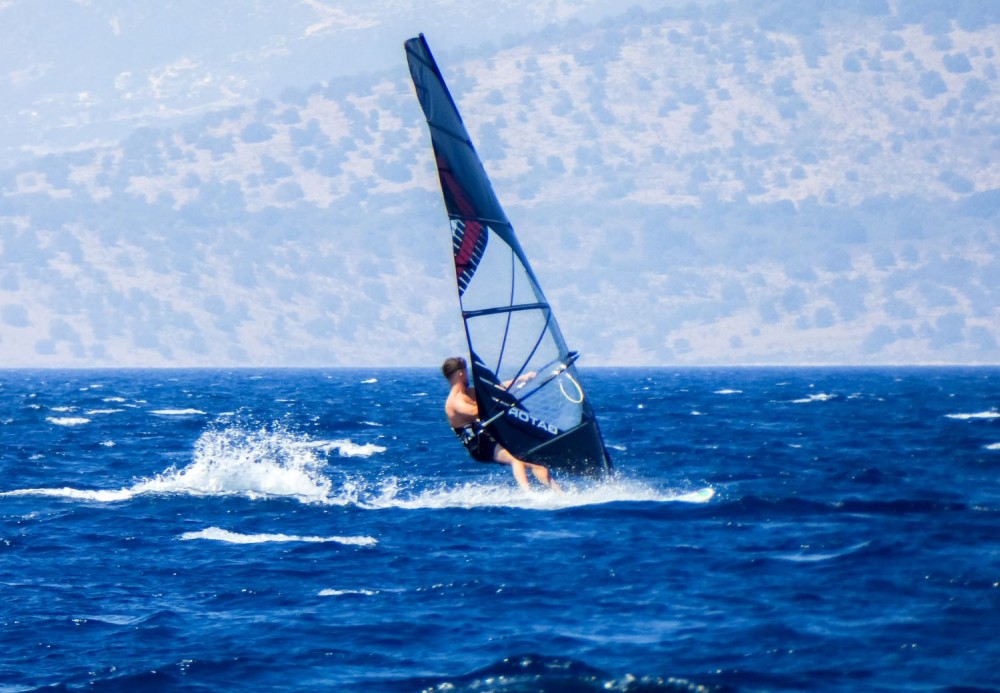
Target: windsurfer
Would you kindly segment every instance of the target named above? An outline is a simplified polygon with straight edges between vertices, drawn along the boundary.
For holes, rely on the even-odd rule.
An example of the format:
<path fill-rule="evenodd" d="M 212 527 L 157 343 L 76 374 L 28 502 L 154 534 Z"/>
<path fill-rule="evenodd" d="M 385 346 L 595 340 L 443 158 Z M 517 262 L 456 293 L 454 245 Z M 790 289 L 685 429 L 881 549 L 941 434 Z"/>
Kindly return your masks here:
<path fill-rule="evenodd" d="M 445 410 L 449 423 L 473 458 L 482 462 L 494 462 L 510 465 L 514 476 L 520 486 L 527 491 L 532 490 L 525 469 L 530 469 L 534 477 L 545 486 L 556 491 L 562 491 L 551 477 L 546 467 L 521 460 L 515 457 L 493 439 L 489 432 L 479 426 L 478 407 L 475 397 L 474 389 L 469 386 L 466 360 L 461 357 L 452 357 L 445 360 L 442 366 L 442 373 L 452 387 L 445 405 Z M 509 387 L 510 383 L 504 383 Z"/>

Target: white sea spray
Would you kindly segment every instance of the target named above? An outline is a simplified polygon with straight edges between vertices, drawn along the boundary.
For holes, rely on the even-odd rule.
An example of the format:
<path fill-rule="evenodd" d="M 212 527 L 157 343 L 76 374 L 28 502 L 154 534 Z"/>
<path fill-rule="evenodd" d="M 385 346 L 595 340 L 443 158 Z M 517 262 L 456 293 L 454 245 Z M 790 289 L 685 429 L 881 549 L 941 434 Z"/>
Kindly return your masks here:
<path fill-rule="evenodd" d="M 162 416 L 198 416 L 207 414 L 204 411 L 192 408 L 176 409 L 168 409 L 158 409 L 149 411 L 152 414 Z"/>
<path fill-rule="evenodd" d="M 121 502 L 142 495 L 239 496 L 254 499 L 279 497 L 290 498 L 309 504 L 346 505 L 357 502 L 367 484 L 346 476 L 335 484 L 331 477 L 328 456 L 336 452 L 339 456 L 366 458 L 385 451 L 386 447 L 370 443 L 355 443 L 349 439 L 315 440 L 276 423 L 264 424 L 241 420 L 234 421 L 227 418 L 204 431 L 195 443 L 190 461 L 119 489 L 40 488 L 9 491 L 0 495 L 28 495 L 51 496 L 98 502 Z M 79 425 L 71 421 L 52 422 L 61 425 Z M 114 446 L 114 441 L 104 441 L 102 446 Z"/>
<path fill-rule="evenodd" d="M 210 540 L 236 544 L 249 544 L 299 542 L 306 543 L 336 543 L 355 546 L 375 546 L 378 542 L 376 538 L 367 536 L 310 536 L 288 535 L 281 533 L 261 533 L 249 534 L 239 533 L 213 526 L 202 530 L 187 532 L 180 536 L 180 540 Z"/>
<path fill-rule="evenodd" d="M 46 417 L 46 420 L 54 425 L 71 427 L 84 425 L 90 423 L 91 419 L 83 417 Z"/>
<path fill-rule="evenodd" d="M 990 420 L 1000 418 L 1000 412 L 993 410 L 973 413 L 958 413 L 945 415 L 946 418 L 957 420 Z"/>
<path fill-rule="evenodd" d="M 616 480 L 570 485 L 566 482 L 564 493 L 559 493 L 539 487 L 527 493 L 503 476 L 502 480 L 416 487 L 410 480 L 391 477 L 381 479 L 376 487 L 359 489 L 357 505 L 370 509 L 400 508 L 405 509 L 484 508 L 515 508 L 545 510 L 558 510 L 567 508 L 625 502 L 667 502 L 706 503 L 716 494 L 713 489 L 678 490 L 658 489 L 638 481 L 630 480 Z"/>

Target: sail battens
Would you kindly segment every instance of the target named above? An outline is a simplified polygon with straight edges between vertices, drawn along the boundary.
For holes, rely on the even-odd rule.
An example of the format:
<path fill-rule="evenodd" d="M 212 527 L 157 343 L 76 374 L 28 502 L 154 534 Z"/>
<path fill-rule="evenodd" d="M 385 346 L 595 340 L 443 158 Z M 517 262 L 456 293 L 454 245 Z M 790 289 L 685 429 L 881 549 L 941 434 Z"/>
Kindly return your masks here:
<path fill-rule="evenodd" d="M 511 313 L 519 311 L 534 310 L 550 310 L 549 304 L 545 303 L 532 303 L 530 304 L 507 305 L 462 312 L 463 318 L 467 319 L 472 318 L 493 315 Z"/>
<path fill-rule="evenodd" d="M 472 222 L 476 222 L 495 228 L 498 226 L 504 226 L 509 227 L 509 221 L 467 215 L 449 213 L 449 218 L 454 221 Z"/>
<path fill-rule="evenodd" d="M 457 291 L 470 353 L 471 377 L 475 389 L 480 418 L 493 437 L 516 457 L 564 472 L 594 476 L 606 475 L 612 467 L 589 400 L 585 395 L 574 363 L 578 354 L 569 350 L 551 308 L 500 204 L 451 95 L 422 34 L 405 42 L 406 53 L 415 90 L 428 124 L 444 202 L 451 229 Z"/>

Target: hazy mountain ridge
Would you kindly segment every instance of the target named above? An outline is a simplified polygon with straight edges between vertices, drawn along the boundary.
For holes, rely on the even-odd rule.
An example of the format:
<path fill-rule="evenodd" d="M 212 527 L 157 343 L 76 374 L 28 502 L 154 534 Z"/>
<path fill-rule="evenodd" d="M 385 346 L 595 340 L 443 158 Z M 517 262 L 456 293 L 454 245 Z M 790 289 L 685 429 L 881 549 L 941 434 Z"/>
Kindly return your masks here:
<path fill-rule="evenodd" d="M 996 24 L 935 11 L 845 2 L 838 12 L 799 19 L 794 8 L 753 15 L 724 6 L 683 12 L 631 13 L 595 26 L 574 24 L 478 55 L 438 58 L 491 176 L 574 346 L 592 363 L 969 362 L 1000 361 L 1000 275 L 998 127 Z M 218 111 L 174 129 L 139 129 L 119 145 L 43 157 L 1 172 L 0 348 L 8 365 L 369 364 L 428 363 L 461 345 L 444 218 L 425 130 L 399 50 L 400 69 L 366 78 L 341 79 Z"/>

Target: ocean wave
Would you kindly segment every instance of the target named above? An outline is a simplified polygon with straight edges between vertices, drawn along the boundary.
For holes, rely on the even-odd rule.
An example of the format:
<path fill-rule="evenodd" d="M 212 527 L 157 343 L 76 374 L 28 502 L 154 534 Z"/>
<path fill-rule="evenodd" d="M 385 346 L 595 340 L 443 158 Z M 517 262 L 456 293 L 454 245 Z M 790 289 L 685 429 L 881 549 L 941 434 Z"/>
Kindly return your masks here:
<path fill-rule="evenodd" d="M 151 414 L 163 416 L 187 416 L 206 415 L 204 411 L 192 408 L 187 408 L 185 409 L 159 409 L 150 411 Z"/>
<path fill-rule="evenodd" d="M 411 477 L 380 476 L 375 481 L 363 475 L 340 474 L 330 467 L 327 456 L 336 453 L 343 457 L 367 457 L 385 451 L 386 447 L 372 443 L 357 443 L 348 439 L 315 440 L 275 424 L 254 426 L 246 423 L 227 422 L 204 431 L 195 443 L 191 461 L 119 489 L 79 489 L 69 487 L 19 490 L 0 495 L 44 495 L 96 502 L 123 502 L 142 495 L 237 496 L 252 499 L 288 498 L 307 504 L 353 506 L 368 510 L 395 509 L 495 508 L 499 507 L 550 510 L 624 502 L 653 502 L 706 503 L 715 495 L 711 488 L 692 490 L 661 490 L 636 481 L 618 478 L 599 483 L 581 483 L 571 479 L 563 482 L 567 492 L 559 494 L 545 489 L 525 493 L 508 476 L 455 486 Z"/>
<path fill-rule="evenodd" d="M 412 678 L 395 682 L 401 690 L 411 690 L 467 692 L 484 690 L 497 691 L 576 691 L 582 693 L 605 691 L 667 691 L 675 693 L 718 690 L 716 686 L 708 686 L 679 677 L 628 674 L 614 675 L 596 668 L 584 662 L 565 657 L 549 656 L 528 653 L 511 656 L 470 673 L 443 678 Z"/>
<path fill-rule="evenodd" d="M 109 408 L 105 409 L 91 409 L 84 412 L 88 415 L 103 415 L 123 412 L 125 410 L 118 408 Z"/>
<path fill-rule="evenodd" d="M 90 423 L 91 419 L 83 417 L 46 417 L 46 421 L 55 425 L 70 427 L 84 425 Z"/>
<path fill-rule="evenodd" d="M 858 552 L 871 545 L 871 541 L 865 541 L 845 548 L 839 551 L 821 552 L 812 552 L 805 550 L 790 554 L 777 555 L 776 558 L 780 560 L 798 563 L 807 563 L 827 561 L 849 555 Z"/>
<path fill-rule="evenodd" d="M 385 509 L 389 508 L 408 509 L 490 508 L 500 507 L 543 510 L 558 510 L 577 507 L 626 502 L 687 503 L 706 503 L 714 496 L 714 489 L 705 488 L 694 491 L 660 491 L 635 481 L 615 480 L 579 487 L 567 486 L 564 493 L 542 490 L 527 492 L 506 481 L 499 483 L 468 483 L 455 486 L 440 485 L 432 488 L 408 489 L 406 481 L 391 478 L 382 480 L 377 493 L 358 492 L 357 505 L 367 509 Z"/>
<path fill-rule="evenodd" d="M 822 402 L 831 400 L 837 398 L 838 395 L 822 393 L 815 394 L 809 395 L 803 398 L 792 400 L 792 403 L 802 404 L 816 402 Z"/>
<path fill-rule="evenodd" d="M 734 389 L 721 389 L 715 391 L 714 394 L 725 395 L 742 394 L 743 392 L 742 390 Z"/>
<path fill-rule="evenodd" d="M 948 414 L 944 416 L 947 418 L 957 420 L 987 420 L 1000 418 L 1000 411 L 992 410 L 974 413 L 964 413 Z"/>
<path fill-rule="evenodd" d="M 966 503 L 953 500 L 903 497 L 872 500 L 853 498 L 838 500 L 815 500 L 796 495 L 779 497 L 749 494 L 744 496 L 726 498 L 712 508 L 717 517 L 736 518 L 750 517 L 765 513 L 772 517 L 795 518 L 849 514 L 854 515 L 862 514 L 883 516 L 920 515 L 934 515 L 942 513 L 959 513 L 970 509 Z"/>
<path fill-rule="evenodd" d="M 236 544 L 253 544 L 279 542 L 334 543 L 356 546 L 375 546 L 378 542 L 376 538 L 367 536 L 303 536 L 280 534 L 243 534 L 216 527 L 211 527 L 198 531 L 187 532 L 178 537 L 182 540 L 196 540 L 200 539 L 217 541 Z"/>
<path fill-rule="evenodd" d="M 996 443 L 994 443 L 986 445 L 985 449 L 993 451 L 998 450 L 1000 450 L 1000 442 Z"/>
<path fill-rule="evenodd" d="M 318 594 L 318 596 L 327 597 L 332 596 L 358 595 L 363 596 L 373 596 L 379 594 L 378 590 L 357 589 L 351 590 L 323 589 Z"/>
<path fill-rule="evenodd" d="M 373 443 L 357 444 L 348 439 L 338 439 L 329 441 L 324 440 L 312 442 L 305 444 L 309 447 L 320 450 L 328 454 L 335 451 L 342 457 L 361 457 L 366 458 L 378 453 L 385 452 L 387 448 Z"/>
<path fill-rule="evenodd" d="M 104 614 L 98 614 L 94 615 L 88 614 L 83 614 L 74 618 L 73 622 L 77 624 L 91 622 L 96 622 L 114 626 L 129 626 L 141 624 L 149 618 L 147 615 Z"/>
<path fill-rule="evenodd" d="M 274 497 L 294 498 L 306 503 L 325 503 L 331 501 L 332 481 L 322 472 L 326 461 L 308 446 L 309 438 L 293 433 L 278 425 L 249 428 L 242 424 L 205 431 L 196 442 L 192 462 L 183 468 L 172 468 L 134 487 L 138 492 L 149 493 L 203 495 L 241 495 L 252 499 Z"/>
<path fill-rule="evenodd" d="M 96 489 L 98 490 L 77 489 L 69 487 L 61 488 L 33 488 L 12 490 L 0 493 L 0 496 L 14 497 L 23 496 L 59 497 L 64 498 L 109 503 L 132 499 L 136 495 L 131 489 L 106 490 Z"/>
<path fill-rule="evenodd" d="M 116 490 L 71 488 L 25 489 L 7 492 L 0 495 L 43 495 L 98 502 L 122 502 L 141 495 L 239 496 L 252 499 L 289 498 L 310 504 L 347 505 L 357 499 L 357 484 L 350 482 L 336 488 L 328 474 L 326 455 L 335 450 L 346 456 L 367 456 L 385 449 L 371 444 L 358 445 L 349 440 L 314 441 L 303 435 L 292 432 L 277 424 L 257 427 L 238 424 L 204 431 L 196 442 L 190 463 L 181 467 L 172 467 L 154 476 Z"/>

